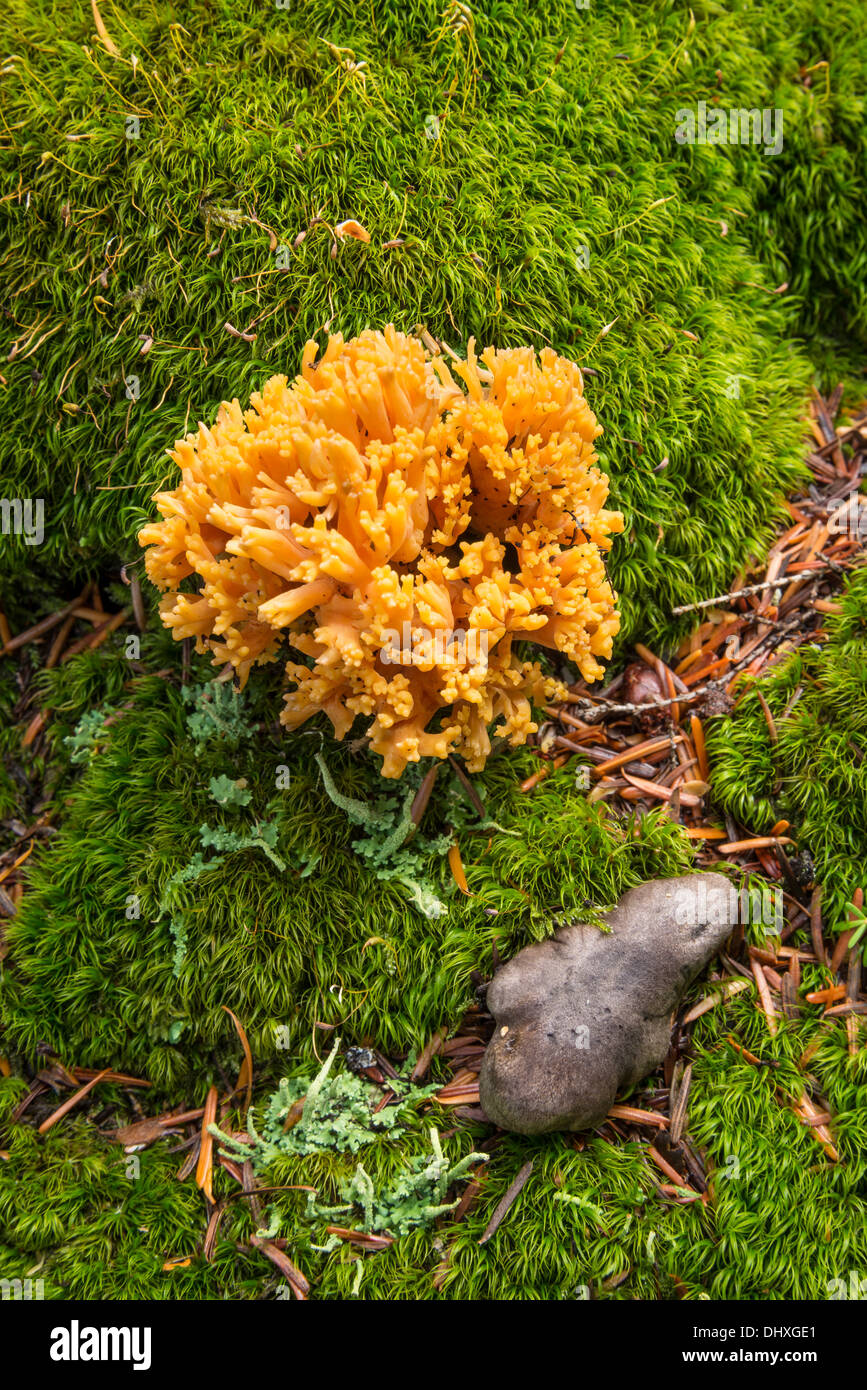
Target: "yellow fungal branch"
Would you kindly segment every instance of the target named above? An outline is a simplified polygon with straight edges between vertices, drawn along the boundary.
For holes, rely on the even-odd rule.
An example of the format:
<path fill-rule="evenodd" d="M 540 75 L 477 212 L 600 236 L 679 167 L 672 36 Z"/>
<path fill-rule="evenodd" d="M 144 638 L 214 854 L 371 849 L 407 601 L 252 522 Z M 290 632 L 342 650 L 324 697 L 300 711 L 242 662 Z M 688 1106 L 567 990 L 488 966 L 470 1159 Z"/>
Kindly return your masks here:
<path fill-rule="evenodd" d="M 558 683 L 512 653 L 517 638 L 562 652 L 589 682 L 600 677 L 620 621 L 602 557 L 624 520 L 605 508 L 609 482 L 596 466 L 594 442 L 602 431 L 584 398 L 580 368 L 548 349 L 487 350 L 477 357 L 471 339 L 466 362 L 429 361 L 420 342 L 389 327 L 347 341 L 335 334 L 319 358 L 315 342 L 307 343 L 295 383 L 275 375 L 244 411 L 237 400 L 223 404 L 212 429 L 203 424 L 174 447 L 181 483 L 154 498 L 162 519 L 141 530 L 148 575 L 164 592 L 160 614 L 177 639 L 191 637 L 219 663 L 231 662 L 244 684 L 253 665 L 276 659 L 286 644 L 306 659 L 285 666 L 292 685 L 281 718 L 290 729 L 323 710 L 341 739 L 359 715 L 368 718 L 371 747 L 383 757 L 383 776 L 399 777 L 408 761 L 461 753 L 472 771 L 485 765 L 492 731 L 518 746 L 535 728 L 531 708 L 563 693 Z"/>

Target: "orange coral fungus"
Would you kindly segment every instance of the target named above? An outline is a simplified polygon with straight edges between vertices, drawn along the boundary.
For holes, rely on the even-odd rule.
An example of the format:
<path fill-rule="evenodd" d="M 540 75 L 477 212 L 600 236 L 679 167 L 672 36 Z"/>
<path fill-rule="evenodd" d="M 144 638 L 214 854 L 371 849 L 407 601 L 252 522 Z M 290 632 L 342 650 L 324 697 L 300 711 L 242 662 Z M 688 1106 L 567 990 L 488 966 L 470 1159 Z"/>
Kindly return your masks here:
<path fill-rule="evenodd" d="M 429 361 L 420 342 L 389 327 L 346 341 L 336 334 L 317 361 L 317 344 L 308 342 L 296 382 L 273 376 L 244 412 L 237 401 L 222 406 L 212 430 L 204 425 L 175 446 L 181 484 L 155 498 L 162 519 L 141 531 L 149 578 L 164 591 L 160 614 L 177 639 L 188 637 L 235 667 L 243 684 L 252 665 L 274 659 L 285 641 L 304 658 L 285 667 L 293 685 L 281 719 L 291 729 L 323 709 L 341 739 L 359 715 L 369 717 L 371 747 L 382 756 L 385 777 L 398 777 L 408 761 L 460 752 L 471 769 L 481 769 L 490 750 L 491 728 L 517 746 L 535 729 L 531 706 L 561 694 L 561 686 L 512 652 L 513 639 L 526 639 L 563 653 L 589 681 L 599 677 L 620 623 L 601 553 L 623 527 L 621 514 L 604 509 L 609 483 L 595 466 L 594 439 L 602 432 L 584 398 L 581 371 L 550 349 L 486 350 L 478 360 L 471 339 L 466 362 Z"/>

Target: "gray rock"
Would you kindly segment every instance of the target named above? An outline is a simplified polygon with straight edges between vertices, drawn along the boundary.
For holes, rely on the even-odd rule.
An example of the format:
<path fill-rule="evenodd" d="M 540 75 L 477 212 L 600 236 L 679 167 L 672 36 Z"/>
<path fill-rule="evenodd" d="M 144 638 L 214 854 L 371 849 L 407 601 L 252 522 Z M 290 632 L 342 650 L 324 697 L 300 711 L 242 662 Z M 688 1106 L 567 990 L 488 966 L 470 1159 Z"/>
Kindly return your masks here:
<path fill-rule="evenodd" d="M 591 1128 L 603 1121 L 618 1091 L 638 1081 L 658 1066 L 668 1051 L 674 1011 L 686 988 L 719 949 L 737 921 L 737 895 L 722 874 L 707 873 L 648 882 L 630 890 L 605 918 L 608 932 L 587 924 L 564 927 L 546 941 L 526 947 L 497 972 L 487 991 L 487 1005 L 497 1024 L 486 1052 L 480 1077 L 480 1100 L 486 1115 L 501 1128 L 527 1134 Z"/>

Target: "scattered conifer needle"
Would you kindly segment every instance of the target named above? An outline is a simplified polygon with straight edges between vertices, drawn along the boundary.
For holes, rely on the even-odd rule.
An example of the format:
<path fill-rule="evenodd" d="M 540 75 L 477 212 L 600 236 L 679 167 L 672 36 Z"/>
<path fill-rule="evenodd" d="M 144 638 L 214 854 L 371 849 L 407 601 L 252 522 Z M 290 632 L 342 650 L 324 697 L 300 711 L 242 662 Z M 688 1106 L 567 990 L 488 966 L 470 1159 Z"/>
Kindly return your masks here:
<path fill-rule="evenodd" d="M 592 769 L 592 775 L 600 776 L 629 764 L 634 761 L 643 759 L 648 755 L 670 746 L 671 740 L 667 735 L 648 740 L 632 746 L 608 760 L 598 764 Z"/>
<path fill-rule="evenodd" d="M 761 1059 L 737 1042 L 733 1036 L 728 1035 L 727 1040 L 732 1047 L 747 1061 L 752 1065 L 762 1066 Z"/>
<path fill-rule="evenodd" d="M 450 754 L 449 761 L 475 809 L 482 820 L 486 819 L 486 810 L 476 789 L 457 758 Z"/>
<path fill-rule="evenodd" d="M 38 1128 L 38 1133 L 44 1134 L 71 1110 L 77 1106 L 80 1102 L 98 1083 L 109 1075 L 110 1069 L 107 1068 L 99 1073 L 77 1091 L 55 1110 Z"/>
<path fill-rule="evenodd" d="M 770 848 L 780 845 L 795 843 L 791 838 L 783 836 L 765 836 L 732 842 L 718 846 L 718 853 L 723 854 L 735 854 L 746 850 L 755 849 Z"/>
<path fill-rule="evenodd" d="M 44 709 L 35 715 L 28 725 L 22 740 L 22 748 L 27 748 L 33 743 L 50 718 L 50 710 Z"/>
<path fill-rule="evenodd" d="M 681 1176 L 674 1167 L 665 1160 L 652 1144 L 647 1149 L 648 1155 L 651 1159 L 660 1169 L 664 1173 L 679 1187 L 683 1187 L 683 1180 Z"/>
<path fill-rule="evenodd" d="M 704 1194 L 696 1192 L 679 1184 L 671 1184 L 660 1184 L 658 1189 L 660 1193 L 675 1200 L 680 1204 L 704 1201 Z"/>
<path fill-rule="evenodd" d="M 767 1020 L 769 1030 L 773 1036 L 777 1034 L 777 1022 L 768 984 L 760 963 L 757 959 L 752 958 L 750 962 L 763 1010 Z"/>
<path fill-rule="evenodd" d="M 456 841 L 448 851 L 448 862 L 455 881 L 463 894 L 467 896 L 473 896 L 469 889 L 458 845 Z"/>
<path fill-rule="evenodd" d="M 99 37 L 104 46 L 111 55 L 116 57 L 119 56 L 119 50 L 107 31 L 99 10 L 97 4 L 97 0 L 91 0 L 91 8 L 96 29 Z"/>
<path fill-rule="evenodd" d="M 14 637 L 4 646 L 0 654 L 4 656 L 36 640 L 65 621 L 89 594 L 91 587 L 89 583 L 76 600 L 72 601 L 63 608 Z"/>
<path fill-rule="evenodd" d="M 834 1162 L 839 1161 L 839 1154 L 834 1144 L 831 1133 L 824 1121 L 824 1114 L 817 1109 L 804 1089 L 797 1102 L 790 1102 L 793 1110 L 801 1121 L 810 1131 L 830 1159 Z"/>
<path fill-rule="evenodd" d="M 661 1114 L 626 1105 L 615 1105 L 609 1109 L 607 1118 L 627 1120 L 640 1125 L 653 1125 L 659 1128 L 666 1128 L 669 1124 L 669 1118 Z"/>
<path fill-rule="evenodd" d="M 413 800 L 410 812 L 410 818 L 413 826 L 418 826 L 423 818 L 429 802 L 432 791 L 441 767 L 441 763 L 434 763 L 425 775 Z"/>
<path fill-rule="evenodd" d="M 223 1010 L 228 1013 L 234 1024 L 240 1040 L 244 1054 L 244 1060 L 240 1069 L 235 1089 L 236 1093 L 246 1086 L 246 1094 L 245 1109 L 249 1111 L 252 1098 L 253 1070 L 252 1055 L 248 1039 L 245 1031 L 235 1014 L 228 1006 L 222 1005 Z"/>
<path fill-rule="evenodd" d="M 826 963 L 827 959 L 822 932 L 822 887 L 818 885 L 814 888 L 811 898 L 809 913 L 810 917 L 811 938 L 815 955 L 819 963 Z"/>
<path fill-rule="evenodd" d="M 533 1171 L 534 1161 L 530 1160 L 524 1164 L 498 1204 L 478 1244 L 483 1246 L 494 1235 Z"/>
<path fill-rule="evenodd" d="M 76 1080 L 82 1081 L 89 1080 L 98 1075 L 103 1075 L 105 1080 L 126 1086 L 150 1088 L 153 1083 L 144 1079 L 113 1071 L 103 1072 L 98 1073 L 92 1069 L 72 1067 L 72 1073 Z M 175 1123 L 179 1122 L 182 1117 L 175 1117 Z"/>
<path fill-rule="evenodd" d="M 653 798 L 670 802 L 675 794 L 674 790 L 661 784 L 624 772 L 623 776 L 630 784 Z M 701 804 L 701 798 L 687 792 L 681 792 L 680 801 L 682 805 L 696 807 Z"/>
<path fill-rule="evenodd" d="M 65 650 L 61 658 L 61 665 L 65 663 L 80 652 L 86 650 L 93 650 L 100 646 L 111 634 L 131 616 L 131 609 L 125 608 L 114 614 L 106 621 L 89 634 L 75 642 Z"/>
<path fill-rule="evenodd" d="M 287 1278 L 294 1295 L 299 1301 L 304 1301 L 310 1290 L 309 1282 L 287 1255 L 271 1242 L 260 1238 L 255 1235 L 251 1235 L 250 1242 L 254 1247 L 261 1250 Z"/>
<path fill-rule="evenodd" d="M 34 841 L 32 839 L 26 851 L 19 856 L 13 863 L 0 873 L 0 883 L 2 883 L 21 865 L 26 861 L 33 849 L 34 845 Z"/>
<path fill-rule="evenodd" d="M 424 1079 L 428 1072 L 433 1056 L 442 1050 L 443 1043 L 446 1035 L 445 1030 L 441 1029 L 435 1032 L 420 1054 L 411 1074 L 411 1079 L 415 1084 Z"/>
<path fill-rule="evenodd" d="M 461 1105 L 478 1103 L 480 1098 L 479 1087 L 477 1080 L 451 1085 L 436 1093 L 436 1101 L 442 1105 Z"/>
<path fill-rule="evenodd" d="M 836 973 L 839 969 L 849 949 L 849 945 L 852 934 L 852 928 L 841 933 L 836 942 L 832 954 L 830 964 L 832 971 Z"/>
<path fill-rule="evenodd" d="M 702 779 L 709 783 L 710 777 L 709 763 L 706 750 L 704 732 L 702 722 L 698 716 L 692 714 L 690 722 L 691 733 L 697 756 Z"/>
<path fill-rule="evenodd" d="M 542 780 L 549 775 L 550 768 L 550 764 L 545 763 L 540 769 L 522 782 L 519 786 L 519 791 L 525 793 L 533 789 Z"/>
<path fill-rule="evenodd" d="M 684 1025 L 688 1025 L 720 1003 L 726 1001 L 733 995 L 751 987 L 747 979 L 737 979 L 726 982 L 723 988 L 706 996 L 689 1010 L 683 1020 Z"/>
<path fill-rule="evenodd" d="M 776 744 L 779 736 L 773 716 L 767 701 L 763 693 L 758 689 L 756 689 L 756 694 L 762 709 L 767 726 L 769 736 L 771 743 Z"/>
<path fill-rule="evenodd" d="M 389 1248 L 394 1242 L 394 1238 L 386 1235 L 335 1226 L 326 1226 L 327 1234 L 335 1235 L 340 1239 L 350 1243 L 358 1245 L 369 1250 L 380 1250 Z"/>
<path fill-rule="evenodd" d="M 196 1185 L 203 1190 L 208 1202 L 213 1203 L 212 1183 L 213 1179 L 213 1137 L 208 1127 L 215 1122 L 216 1118 L 218 1094 L 216 1086 L 211 1086 L 208 1092 L 204 1108 L 200 1149 L 196 1172 Z"/>
<path fill-rule="evenodd" d="M 305 1103 L 307 1099 L 306 1094 L 293 1102 L 290 1107 L 283 1125 L 283 1132 L 287 1133 L 299 1123 L 303 1117 Z"/>

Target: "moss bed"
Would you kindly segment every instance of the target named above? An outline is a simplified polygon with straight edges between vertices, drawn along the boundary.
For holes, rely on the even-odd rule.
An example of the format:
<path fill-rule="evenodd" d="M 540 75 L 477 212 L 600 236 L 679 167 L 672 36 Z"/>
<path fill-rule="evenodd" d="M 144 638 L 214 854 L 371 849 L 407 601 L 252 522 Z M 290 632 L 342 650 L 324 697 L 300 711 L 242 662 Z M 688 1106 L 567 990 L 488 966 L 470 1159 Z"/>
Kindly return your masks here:
<path fill-rule="evenodd" d="M 171 467 L 164 453 L 185 428 L 298 364 L 305 340 L 392 322 L 453 344 L 551 345 L 587 370 L 587 399 L 604 427 L 599 454 L 627 528 L 609 562 L 624 618 L 612 669 L 621 670 L 636 641 L 667 654 L 696 622 L 671 610 L 727 591 L 788 521 L 783 499 L 806 483 L 804 423 L 809 390 L 844 382 L 846 403 L 861 406 L 867 338 L 864 85 L 867 51 L 858 5 L 843 3 L 638 4 L 487 1 L 461 29 L 445 0 L 305 0 L 269 9 L 250 0 L 99 4 L 108 47 L 89 10 L 10 0 L 0 168 L 0 270 L 8 352 L 0 381 L 0 496 L 45 499 L 45 542 L 0 535 L 0 609 L 14 634 L 54 612 L 95 579 L 113 609 L 131 601 L 119 573 L 142 574 L 136 535 Z M 423 826 L 397 865 L 377 859 L 377 839 L 426 769 L 385 785 L 364 750 L 332 742 L 323 719 L 288 737 L 278 724 L 280 672 L 258 669 L 241 698 L 215 694 L 213 667 L 171 643 L 145 585 L 146 624 L 133 657 L 124 632 L 47 669 L 48 638 L 0 658 L 0 852 L 40 817 L 48 828 L 17 873 L 25 890 L 0 925 L 0 1279 L 42 1278 L 45 1298 L 266 1299 L 285 1296 L 285 1275 L 250 1239 L 281 1239 L 318 1299 L 818 1299 L 867 1263 L 867 1053 L 807 1009 L 771 1034 L 751 992 L 740 992 L 696 1022 L 688 1124 L 713 1178 L 708 1201 L 660 1203 L 645 1143 L 591 1135 L 506 1136 L 430 1097 L 408 1108 L 400 1136 L 376 1135 L 358 1152 L 281 1153 L 259 1179 L 276 1191 L 257 1215 L 222 1167 L 213 1181 L 226 1206 L 205 1258 L 206 1210 L 174 1137 L 128 1154 L 109 1132 L 151 1114 L 202 1107 L 213 1085 L 228 1094 L 244 1058 L 231 1009 L 252 1049 L 255 1117 L 283 1077 L 312 1081 L 335 1036 L 409 1067 L 438 1029 L 454 1034 L 495 965 L 564 921 L 587 920 L 639 881 L 699 868 L 698 847 L 662 809 L 620 818 L 589 798 L 568 766 L 523 793 L 538 756 L 499 748 L 474 784 L 487 813 L 482 823 L 451 767 L 438 777 Z M 811 854 L 832 931 L 847 927 L 867 848 L 867 589 L 862 572 L 847 584 L 824 646 L 807 646 L 742 692 L 735 711 L 710 721 L 711 814 L 763 835 L 785 816 Z M 422 1222 L 378 1252 L 347 1241 L 331 1251 L 298 1183 L 334 1206 L 361 1159 L 375 1190 L 387 1193 L 430 1148 L 433 1126 L 451 1166 L 484 1144 L 489 1158 L 467 1213 Z M 749 147 L 675 144 L 675 112 L 698 102 L 784 111 L 785 146 L 775 159 Z M 42 1135 L 56 1098 L 49 1090 L 17 1115 L 35 1074 L 50 1059 L 149 1079 L 149 1092 L 109 1084 Z M 795 1113 L 808 1048 L 810 1073 L 834 1112 L 835 1163 Z M 533 1158 L 531 1178 L 489 1244 L 478 1242 L 519 1169 Z M 367 803 L 371 824 L 356 827 L 326 792 L 318 756 L 339 792 Z M 326 226 L 356 217 L 372 240 L 333 243 Z M 804 965 L 805 988 L 828 984 L 819 966 Z M 220 1122 L 244 1127 L 238 1094 Z M 659 1076 L 623 1100 L 648 1104 Z M 429 1078 L 442 1086 L 450 1072 L 435 1055 Z M 761 700 L 781 722 L 775 742 Z M 223 723 L 206 714 L 227 697 Z"/>

